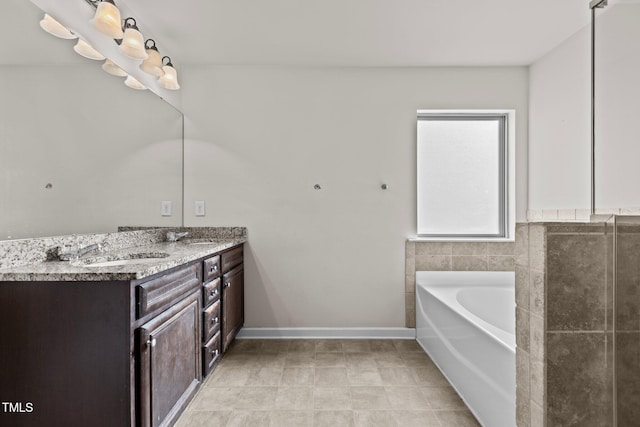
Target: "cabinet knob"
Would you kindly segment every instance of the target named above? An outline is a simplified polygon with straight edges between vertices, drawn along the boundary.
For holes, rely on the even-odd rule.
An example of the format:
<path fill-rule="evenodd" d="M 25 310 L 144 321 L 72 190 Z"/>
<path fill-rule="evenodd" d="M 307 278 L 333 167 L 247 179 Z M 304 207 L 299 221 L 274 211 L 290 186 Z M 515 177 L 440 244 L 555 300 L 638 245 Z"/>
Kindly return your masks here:
<path fill-rule="evenodd" d="M 225 288 L 226 286 L 227 288 L 231 286 L 231 282 L 226 282 L 225 284 Z"/>
<path fill-rule="evenodd" d="M 215 296 L 218 292 L 217 289 L 212 290 L 210 291 L 210 295 L 211 297 Z"/>
<path fill-rule="evenodd" d="M 218 270 L 218 266 L 216 265 L 214 265 L 210 267 L 210 272 L 213 272 Z"/>
<path fill-rule="evenodd" d="M 212 349 L 212 354 L 213 356 L 217 356 L 219 354 L 219 350 L 217 349 L 213 350 Z"/>
<path fill-rule="evenodd" d="M 157 342 L 158 341 L 154 338 L 146 341 L 147 346 L 150 347 L 155 347 Z"/>
<path fill-rule="evenodd" d="M 219 317 L 216 317 L 212 319 L 212 323 L 215 324 L 219 322 Z"/>

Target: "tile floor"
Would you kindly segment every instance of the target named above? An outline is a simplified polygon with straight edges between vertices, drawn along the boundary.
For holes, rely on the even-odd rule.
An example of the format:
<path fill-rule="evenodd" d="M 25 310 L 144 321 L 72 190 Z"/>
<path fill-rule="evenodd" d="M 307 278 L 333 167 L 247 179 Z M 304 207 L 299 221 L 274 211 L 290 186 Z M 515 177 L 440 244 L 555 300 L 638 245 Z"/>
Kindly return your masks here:
<path fill-rule="evenodd" d="M 476 420 L 430 359 L 414 340 L 236 340 L 213 373 L 206 379 L 198 394 L 178 421 L 176 427 L 262 426 L 285 427 L 325 426 L 336 427 L 368 427 L 417 426 L 452 427 L 479 426 Z"/>

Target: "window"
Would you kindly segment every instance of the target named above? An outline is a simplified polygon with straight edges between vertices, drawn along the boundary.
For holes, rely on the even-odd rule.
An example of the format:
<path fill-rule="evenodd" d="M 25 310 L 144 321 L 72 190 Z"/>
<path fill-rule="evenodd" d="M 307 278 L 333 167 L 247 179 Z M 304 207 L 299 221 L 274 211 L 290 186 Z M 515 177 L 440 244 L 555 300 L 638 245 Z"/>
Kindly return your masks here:
<path fill-rule="evenodd" d="M 443 238 L 512 239 L 515 225 L 514 216 L 513 154 L 514 150 L 514 111 L 506 111 L 441 111 L 419 110 L 417 117 L 417 181 L 418 235 L 422 237 Z"/>

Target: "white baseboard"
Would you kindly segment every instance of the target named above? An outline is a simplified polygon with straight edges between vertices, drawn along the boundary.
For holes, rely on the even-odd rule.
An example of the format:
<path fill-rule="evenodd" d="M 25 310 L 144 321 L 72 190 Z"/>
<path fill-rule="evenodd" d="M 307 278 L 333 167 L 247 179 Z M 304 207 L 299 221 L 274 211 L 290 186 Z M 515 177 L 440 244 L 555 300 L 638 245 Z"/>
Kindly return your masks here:
<path fill-rule="evenodd" d="M 416 338 L 416 332 L 415 328 L 390 327 L 386 328 L 370 328 L 366 327 L 356 328 L 303 328 L 242 328 L 236 338 L 245 339 L 347 339 L 406 339 L 408 340 Z"/>

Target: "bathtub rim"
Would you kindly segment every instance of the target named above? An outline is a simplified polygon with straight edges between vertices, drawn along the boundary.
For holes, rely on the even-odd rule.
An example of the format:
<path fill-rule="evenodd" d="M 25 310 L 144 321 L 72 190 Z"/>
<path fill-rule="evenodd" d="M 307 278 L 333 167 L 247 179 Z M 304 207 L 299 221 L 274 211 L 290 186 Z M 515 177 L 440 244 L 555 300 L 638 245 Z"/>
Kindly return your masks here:
<path fill-rule="evenodd" d="M 416 281 L 415 285 L 416 299 L 416 314 L 418 310 L 419 287 L 423 289 L 436 299 L 465 320 L 515 355 L 516 345 L 515 328 L 512 334 L 490 323 L 470 312 L 458 302 L 455 293 L 459 289 L 467 287 L 483 287 L 514 288 L 515 280 L 515 272 L 475 271 L 416 271 L 415 275 Z M 431 292 L 430 289 L 442 289 L 448 298 L 443 298 L 442 292 Z M 515 289 L 514 290 L 513 313 L 515 323 Z"/>

